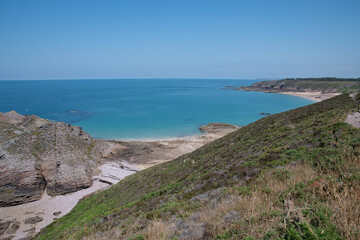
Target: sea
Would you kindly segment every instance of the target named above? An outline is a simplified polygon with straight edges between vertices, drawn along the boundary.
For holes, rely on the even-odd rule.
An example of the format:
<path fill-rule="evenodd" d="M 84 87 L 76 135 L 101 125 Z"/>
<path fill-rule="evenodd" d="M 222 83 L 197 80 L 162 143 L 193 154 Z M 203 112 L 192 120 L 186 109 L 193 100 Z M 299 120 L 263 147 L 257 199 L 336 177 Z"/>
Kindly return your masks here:
<path fill-rule="evenodd" d="M 266 117 L 260 113 L 274 114 L 314 103 L 314 101 L 299 97 L 273 93 L 253 92 L 231 90 L 225 86 L 247 86 L 260 80 L 232 79 L 89 79 L 81 80 L 18 80 L 0 81 L 0 112 L 7 112 L 13 110 L 21 114 L 33 114 L 54 121 L 59 121 L 80 126 L 93 137 L 103 139 L 154 139 L 186 136 L 200 134 L 199 127 L 206 124 L 216 122 L 233 124 L 244 126 L 261 118 Z"/>

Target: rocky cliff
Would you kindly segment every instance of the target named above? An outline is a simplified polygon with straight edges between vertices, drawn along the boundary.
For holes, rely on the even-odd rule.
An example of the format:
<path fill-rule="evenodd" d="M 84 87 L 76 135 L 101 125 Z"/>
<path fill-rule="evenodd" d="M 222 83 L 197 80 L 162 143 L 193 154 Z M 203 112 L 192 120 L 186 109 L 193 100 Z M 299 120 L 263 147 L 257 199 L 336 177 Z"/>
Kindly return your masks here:
<path fill-rule="evenodd" d="M 50 196 L 73 192 L 92 185 L 92 170 L 96 162 L 95 152 L 96 152 L 95 141 L 79 127 L 60 122 L 51 122 L 33 115 L 24 116 L 13 111 L 6 113 L 0 113 L 0 207 L 15 205 L 40 199 L 45 190 Z"/>

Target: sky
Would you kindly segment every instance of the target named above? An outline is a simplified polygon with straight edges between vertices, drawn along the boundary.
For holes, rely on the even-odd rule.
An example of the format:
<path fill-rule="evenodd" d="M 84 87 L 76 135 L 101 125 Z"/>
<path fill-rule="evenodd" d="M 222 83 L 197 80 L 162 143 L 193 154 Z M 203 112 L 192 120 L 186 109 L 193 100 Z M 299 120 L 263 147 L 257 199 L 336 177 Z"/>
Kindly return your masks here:
<path fill-rule="evenodd" d="M 0 0 L 0 80 L 27 79 L 148 78 L 217 78 L 250 79 L 295 77 L 360 77 L 360 0 L 175 0 L 61 0 L 56 1 L 42 0 Z"/>

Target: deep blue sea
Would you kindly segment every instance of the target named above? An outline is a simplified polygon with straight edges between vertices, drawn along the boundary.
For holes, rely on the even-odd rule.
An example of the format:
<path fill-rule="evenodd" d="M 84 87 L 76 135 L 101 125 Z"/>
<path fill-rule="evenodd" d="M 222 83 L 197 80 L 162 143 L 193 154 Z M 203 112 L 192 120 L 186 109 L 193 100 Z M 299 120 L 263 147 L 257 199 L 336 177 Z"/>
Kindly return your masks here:
<path fill-rule="evenodd" d="M 170 79 L 134 79 L 102 80 L 78 80 L 0 81 L 0 113 L 14 110 L 21 114 L 35 114 L 41 117 L 56 121 L 61 121 L 80 126 L 94 137 L 108 139 L 128 139 L 174 137 L 198 134 L 198 127 L 207 123 L 216 122 L 230 123 L 243 126 L 263 117 L 260 113 L 267 112 L 274 114 L 313 103 L 313 101 L 298 97 L 272 93 L 235 91 L 221 89 L 225 86 L 240 86 L 253 84 L 256 80 Z"/>

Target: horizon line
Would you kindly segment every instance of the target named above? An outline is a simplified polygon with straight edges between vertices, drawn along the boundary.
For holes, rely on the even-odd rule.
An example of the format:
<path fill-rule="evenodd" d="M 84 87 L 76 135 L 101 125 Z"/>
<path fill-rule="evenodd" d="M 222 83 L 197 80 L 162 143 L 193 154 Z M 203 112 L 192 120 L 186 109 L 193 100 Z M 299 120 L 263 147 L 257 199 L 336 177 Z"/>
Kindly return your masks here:
<path fill-rule="evenodd" d="M 276 77 L 272 78 L 268 77 L 260 78 L 173 78 L 169 77 L 169 78 L 164 77 L 158 78 L 153 77 L 151 78 L 140 78 L 142 77 L 136 78 L 54 78 L 44 79 L 46 78 L 38 79 L 0 79 L 0 81 L 59 81 L 80 80 L 155 80 L 153 79 L 162 80 L 283 80 L 287 79 L 308 78 L 330 78 L 351 79 L 360 79 L 360 77 L 336 77 L 325 76 L 321 77 L 281 77 L 283 78 Z"/>
<path fill-rule="evenodd" d="M 56 78 L 44 79 L 46 78 L 40 79 L 0 79 L 0 81 L 58 81 L 77 80 L 152 80 L 156 79 L 161 80 L 273 80 L 284 79 L 282 78 L 168 78 L 164 77 L 158 78 L 152 77 L 154 78 Z"/>

